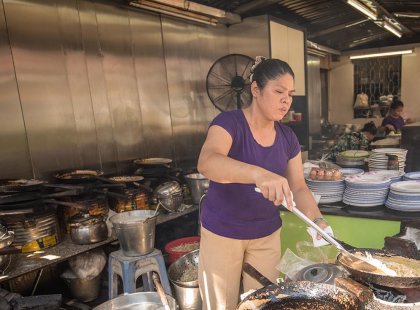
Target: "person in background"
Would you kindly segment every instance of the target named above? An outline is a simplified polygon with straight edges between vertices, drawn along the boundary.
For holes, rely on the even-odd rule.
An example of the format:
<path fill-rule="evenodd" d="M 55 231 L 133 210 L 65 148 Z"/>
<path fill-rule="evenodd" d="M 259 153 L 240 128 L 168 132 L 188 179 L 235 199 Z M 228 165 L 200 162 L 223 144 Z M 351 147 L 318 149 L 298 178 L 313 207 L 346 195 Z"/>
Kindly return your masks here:
<path fill-rule="evenodd" d="M 337 141 L 329 150 L 327 156 L 331 160 L 335 161 L 338 154 L 341 152 L 348 150 L 368 150 L 370 144 L 373 140 L 377 132 L 377 128 L 374 122 L 373 121 L 366 123 L 360 131 L 361 132 L 354 131 L 349 133 L 345 133 L 339 137 Z"/>
<path fill-rule="evenodd" d="M 401 130 L 401 128 L 406 124 L 404 123 L 409 123 L 412 121 L 409 119 L 405 120 L 402 116 L 404 108 L 404 103 L 395 96 L 390 106 L 390 110 L 389 113 L 383 120 L 379 130 L 383 132 L 384 131 L 385 131 L 387 135 L 388 133 L 393 132 L 397 132 Z"/>
<path fill-rule="evenodd" d="M 294 92 L 294 73 L 286 62 L 276 59 L 257 58 L 250 75 L 252 99 L 251 106 L 241 109 L 220 113 L 211 123 L 198 160 L 198 171 L 209 179 L 210 183 L 206 198 L 202 202 L 200 215 L 201 225 L 201 235 L 199 261 L 199 285 L 203 303 L 203 309 L 213 310 L 226 309 L 235 309 L 239 301 L 239 294 L 242 275 L 244 292 L 263 286 L 242 271 L 244 262 L 248 262 L 274 283 L 279 274 L 275 267 L 280 262 L 280 231 L 282 224 L 278 208 L 285 198 L 289 210 L 293 208 L 292 192 L 298 209 L 324 229 L 328 226 L 321 214 L 314 199 L 305 182 L 302 164 L 300 143 L 291 128 L 279 122 L 290 109 Z"/>

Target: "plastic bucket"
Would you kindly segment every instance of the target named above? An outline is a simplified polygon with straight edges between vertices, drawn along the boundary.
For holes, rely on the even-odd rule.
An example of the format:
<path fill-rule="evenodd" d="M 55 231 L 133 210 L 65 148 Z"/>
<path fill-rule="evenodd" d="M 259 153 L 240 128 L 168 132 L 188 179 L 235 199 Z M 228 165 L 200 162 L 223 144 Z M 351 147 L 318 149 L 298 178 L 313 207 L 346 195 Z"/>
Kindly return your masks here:
<path fill-rule="evenodd" d="M 149 210 L 134 210 L 113 215 L 110 219 L 111 223 L 112 223 L 121 246 L 124 255 L 129 256 L 139 256 L 151 253 L 154 249 L 155 235 L 155 229 L 157 216 L 154 216 L 155 211 Z"/>
<path fill-rule="evenodd" d="M 193 204 L 199 204 L 201 198 L 205 193 L 209 186 L 209 181 L 206 177 L 201 174 L 197 173 L 193 173 L 191 174 L 185 175 L 185 178 L 187 182 L 191 192 Z"/>
<path fill-rule="evenodd" d="M 166 244 L 164 248 L 165 252 L 169 254 L 168 259 L 169 264 L 173 263 L 182 256 L 187 253 L 192 251 L 193 250 L 187 251 L 188 250 L 181 251 L 183 250 L 177 250 L 176 248 L 180 246 L 185 245 L 199 243 L 200 241 L 200 237 L 198 236 L 194 236 L 190 237 L 186 237 L 174 240 Z"/>

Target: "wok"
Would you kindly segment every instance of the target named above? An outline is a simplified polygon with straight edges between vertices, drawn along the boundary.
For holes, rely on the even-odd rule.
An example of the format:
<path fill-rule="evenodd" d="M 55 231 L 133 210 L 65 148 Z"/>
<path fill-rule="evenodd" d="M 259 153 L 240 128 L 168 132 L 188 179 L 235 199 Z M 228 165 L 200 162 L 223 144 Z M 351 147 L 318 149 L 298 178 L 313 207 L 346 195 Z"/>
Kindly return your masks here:
<path fill-rule="evenodd" d="M 342 310 L 361 309 L 359 302 L 355 296 L 342 289 L 329 284 L 315 283 L 307 281 L 291 282 L 276 284 L 271 283 L 268 279 L 263 276 L 253 267 L 247 263 L 244 263 L 244 271 L 261 283 L 266 286 L 250 294 L 238 305 L 237 310 L 256 309 L 262 309 L 266 310 L 275 309 L 292 309 L 311 310 L 315 309 L 332 310 Z"/>
<path fill-rule="evenodd" d="M 337 257 L 337 261 L 357 280 L 366 283 L 371 283 L 389 287 L 400 288 L 409 288 L 420 287 L 420 261 L 408 257 L 400 254 L 393 253 L 387 250 L 371 249 L 350 249 L 349 251 L 354 254 L 359 253 L 363 254 L 367 252 L 376 258 L 383 262 L 391 261 L 412 269 L 414 268 L 417 272 L 415 276 L 411 275 L 406 272 L 401 272 L 396 276 L 385 275 L 366 271 L 358 268 L 352 263 L 350 262 L 341 254 Z M 392 269 L 392 265 L 388 267 Z"/>

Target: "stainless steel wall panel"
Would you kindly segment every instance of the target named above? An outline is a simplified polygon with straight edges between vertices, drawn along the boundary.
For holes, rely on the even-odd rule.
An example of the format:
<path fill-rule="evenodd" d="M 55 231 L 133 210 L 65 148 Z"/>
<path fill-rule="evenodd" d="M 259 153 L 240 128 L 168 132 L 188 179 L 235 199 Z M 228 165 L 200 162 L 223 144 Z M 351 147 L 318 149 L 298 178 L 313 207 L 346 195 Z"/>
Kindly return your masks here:
<path fill-rule="evenodd" d="M 139 155 L 143 157 L 173 157 L 172 146 L 172 131 L 171 118 L 169 106 L 169 98 L 161 28 L 160 19 L 157 15 L 147 14 L 139 12 L 129 11 L 130 23 L 130 28 L 132 35 L 134 63 L 136 74 L 136 80 L 141 106 L 143 142 L 141 151 Z"/>
<path fill-rule="evenodd" d="M 320 122 L 321 116 L 321 83 L 320 60 L 318 57 L 312 56 L 308 56 L 307 64 L 308 76 L 308 104 L 309 126 L 309 134 L 312 135 L 320 134 L 321 130 Z"/>
<path fill-rule="evenodd" d="M 6 25 L 3 3 L 3 1 L 0 1 L 0 151 L 0 164 L 1 178 L 28 178 L 33 177 L 31 163 L 22 113 L 11 51 Z"/>
<path fill-rule="evenodd" d="M 5 1 L 4 4 L 20 96 L 35 177 L 45 177 L 53 171 L 65 168 L 80 166 L 81 160 L 77 153 L 77 142 L 74 117 L 63 54 L 61 48 L 57 9 L 53 1 L 45 0 L 36 2 L 36 5 L 19 1 Z M 22 17 L 26 20 L 23 24 Z"/>
<path fill-rule="evenodd" d="M 81 167 L 100 168 L 100 159 L 97 142 L 93 108 L 91 98 L 84 49 L 83 45 L 77 1 L 72 1 L 68 0 L 58 6 L 59 28 L 61 33 L 62 47 L 64 53 L 66 70 L 70 93 L 70 98 L 72 103 L 76 128 L 77 150 L 81 159 Z"/>
<path fill-rule="evenodd" d="M 179 166 L 186 167 L 195 167 L 197 159 L 209 121 L 206 117 L 205 108 L 203 100 L 204 96 L 198 96 L 204 93 L 203 84 L 204 86 L 207 73 L 202 71 L 200 65 L 200 52 L 202 48 L 200 45 L 201 41 L 198 35 L 205 26 L 200 26 L 177 21 L 169 18 L 162 18 L 162 26 L 167 74 L 173 134 L 175 160 Z"/>
<path fill-rule="evenodd" d="M 97 141 L 101 166 L 105 172 L 114 172 L 117 168 L 117 150 L 113 132 L 111 114 L 108 102 L 102 62 L 103 55 L 100 45 L 96 19 L 95 3 L 81 0 L 78 4 L 80 20 L 81 35 L 85 54 L 85 59 L 87 71 L 87 76 L 93 110 Z"/>
<path fill-rule="evenodd" d="M 132 38 L 127 10 L 118 9 L 111 6 L 96 3 L 96 14 L 98 25 L 98 34 L 100 39 L 101 49 L 104 55 L 102 60 L 107 96 L 111 114 L 114 136 L 117 148 L 118 162 L 135 158 L 139 156 L 141 148 L 142 136 L 141 126 L 142 122 L 139 98 L 137 87 L 132 48 Z"/>
<path fill-rule="evenodd" d="M 244 54 L 255 59 L 255 56 L 261 56 L 270 57 L 270 44 L 269 21 L 267 15 L 262 15 L 260 16 L 245 18 L 242 23 L 236 24 L 229 27 L 228 30 L 229 45 L 230 53 L 235 53 Z"/>

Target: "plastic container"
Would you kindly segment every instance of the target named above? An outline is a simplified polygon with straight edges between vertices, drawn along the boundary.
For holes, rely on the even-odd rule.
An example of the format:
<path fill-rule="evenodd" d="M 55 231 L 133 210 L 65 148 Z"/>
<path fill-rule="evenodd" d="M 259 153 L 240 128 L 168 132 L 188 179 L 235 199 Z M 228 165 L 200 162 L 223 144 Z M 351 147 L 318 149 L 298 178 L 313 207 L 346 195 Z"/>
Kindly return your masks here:
<path fill-rule="evenodd" d="M 116 214 L 109 218 L 111 223 L 112 223 L 121 246 L 124 255 L 129 256 L 136 256 L 145 255 L 151 253 L 154 249 L 156 220 L 157 218 L 154 211 L 150 210 L 135 210 L 133 211 L 125 212 Z"/>
<path fill-rule="evenodd" d="M 164 248 L 165 252 L 169 254 L 168 258 L 169 264 L 173 263 L 183 255 L 192 251 L 177 251 L 172 249 L 183 244 L 190 244 L 199 243 L 200 241 L 200 237 L 198 236 L 192 236 L 190 237 L 186 237 L 174 240 L 166 244 Z"/>

